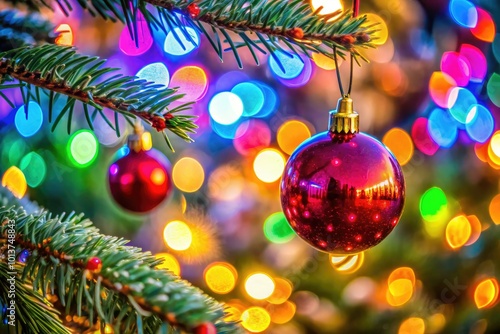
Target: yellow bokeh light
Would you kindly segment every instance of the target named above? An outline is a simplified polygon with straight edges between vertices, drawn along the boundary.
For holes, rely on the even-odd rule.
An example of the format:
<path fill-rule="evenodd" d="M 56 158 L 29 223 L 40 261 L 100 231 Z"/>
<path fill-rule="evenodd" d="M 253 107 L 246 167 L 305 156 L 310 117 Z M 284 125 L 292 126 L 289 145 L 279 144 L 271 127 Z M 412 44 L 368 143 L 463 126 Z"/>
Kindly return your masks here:
<path fill-rule="evenodd" d="M 146 151 L 151 150 L 152 146 L 153 146 L 152 142 L 152 138 L 151 133 L 146 131 L 146 132 L 143 133 L 141 137 L 141 141 L 142 149 Z"/>
<path fill-rule="evenodd" d="M 379 16 L 373 13 L 367 13 L 366 15 L 367 19 L 365 24 L 362 26 L 366 27 L 371 25 L 378 24 L 368 29 L 372 29 L 376 30 L 372 36 L 372 43 L 377 45 L 381 45 L 385 44 L 389 36 L 388 27 L 385 21 Z"/>
<path fill-rule="evenodd" d="M 180 276 L 181 270 L 180 265 L 178 261 L 172 254 L 166 253 L 159 253 L 154 256 L 158 259 L 160 259 L 164 261 L 160 264 L 155 267 L 158 269 L 164 269 L 169 271 L 173 273 L 178 276 Z"/>
<path fill-rule="evenodd" d="M 254 161 L 253 166 L 254 171 L 257 177 L 262 181 L 267 183 L 271 183 L 277 181 L 281 176 L 283 172 L 285 165 L 285 160 L 283 156 L 280 152 L 275 149 L 264 149 L 257 155 Z"/>
<path fill-rule="evenodd" d="M 330 263 L 334 269 L 342 273 L 347 274 L 353 273 L 361 267 L 364 262 L 364 252 L 352 255 L 342 256 L 329 255 Z"/>
<path fill-rule="evenodd" d="M 249 331 L 253 333 L 263 332 L 265 330 L 269 327 L 271 320 L 269 313 L 264 309 L 260 307 L 250 307 L 242 313 L 241 318 L 241 323 L 244 328 Z"/>
<path fill-rule="evenodd" d="M 278 324 L 284 324 L 290 321 L 294 317 L 296 310 L 296 305 L 289 301 L 287 301 L 279 305 L 273 305 L 269 308 L 272 322 Z"/>
<path fill-rule="evenodd" d="M 500 158 L 500 131 L 498 131 L 491 137 L 490 142 L 490 146 L 494 155 L 499 158 Z"/>
<path fill-rule="evenodd" d="M 397 279 L 393 281 L 389 284 L 388 289 L 386 295 L 387 302 L 392 306 L 399 306 L 403 305 L 408 302 L 411 298 L 413 294 L 413 284 L 411 280 L 404 278 L 400 278 L 402 279 Z"/>
<path fill-rule="evenodd" d="M 59 33 L 55 41 L 56 44 L 61 45 L 72 46 L 74 41 L 73 32 L 71 27 L 67 24 L 61 24 L 56 28 L 56 32 L 58 32 Z"/>
<path fill-rule="evenodd" d="M 275 288 L 275 284 L 272 278 L 268 275 L 264 273 L 255 273 L 249 276 L 248 276 L 245 282 L 245 290 L 248 294 L 251 297 L 258 300 L 262 300 L 270 297 L 273 293 Z"/>
<path fill-rule="evenodd" d="M 425 323 L 423 319 L 422 318 L 414 317 L 410 317 L 402 322 L 399 328 L 398 334 L 424 334 L 425 332 Z"/>
<path fill-rule="evenodd" d="M 205 269 L 204 276 L 205 281 L 208 287 L 214 292 L 220 294 L 226 294 L 232 291 L 236 285 L 237 277 L 237 271 L 233 266 L 228 263 L 221 262 L 217 262 L 211 264 Z"/>
<path fill-rule="evenodd" d="M 23 172 L 19 168 L 12 166 L 6 170 L 2 178 L 2 186 L 10 190 L 14 196 L 18 198 L 22 198 L 25 194 L 27 190 L 27 182 Z"/>
<path fill-rule="evenodd" d="M 152 182 L 156 185 L 162 185 L 165 181 L 166 177 L 165 173 L 162 169 L 158 168 L 155 168 L 151 173 L 150 177 Z"/>
<path fill-rule="evenodd" d="M 388 283 L 389 285 L 394 281 L 398 279 L 407 279 L 411 281 L 413 286 L 415 283 L 416 279 L 415 274 L 412 268 L 408 267 L 399 267 L 392 271 L 390 275 L 389 274 Z"/>
<path fill-rule="evenodd" d="M 231 300 L 227 302 L 226 303 L 227 308 L 225 311 L 226 314 L 224 320 L 228 322 L 233 321 L 235 322 L 240 321 L 242 313 L 246 308 L 246 306 L 239 300 Z"/>
<path fill-rule="evenodd" d="M 163 235 L 167 246 L 174 250 L 181 251 L 187 250 L 191 246 L 192 242 L 192 233 L 188 225 L 181 221 L 173 221 L 168 223 L 165 227 Z"/>
<path fill-rule="evenodd" d="M 496 225 L 500 225 L 500 194 L 497 194 L 491 201 L 489 207 L 489 213 L 492 220 Z"/>
<path fill-rule="evenodd" d="M 315 12 L 321 7 L 323 8 L 317 13 L 320 15 L 330 15 L 336 13 L 338 14 L 336 15 L 335 15 L 330 19 L 327 21 L 331 21 L 335 19 L 340 16 L 340 15 L 343 10 L 343 6 L 341 1 L 339 0 L 311 0 L 310 3 L 313 12 Z"/>
<path fill-rule="evenodd" d="M 274 291 L 271 296 L 269 296 L 266 300 L 271 303 L 274 304 L 281 304 L 288 300 L 293 290 L 293 286 L 292 285 L 288 280 L 281 278 L 275 278 L 274 280 L 275 286 Z"/>
<path fill-rule="evenodd" d="M 335 70 L 336 68 L 335 60 L 320 53 L 312 53 L 312 58 L 315 63 L 318 67 L 323 69 L 326 70 Z M 339 67 L 340 67 L 343 61 L 342 57 L 337 57 L 337 63 Z"/>
<path fill-rule="evenodd" d="M 476 305 L 478 309 L 489 308 L 495 305 L 498 300 L 499 290 L 499 286 L 498 281 L 494 278 L 490 278 L 482 281 L 478 284 L 474 292 L 474 300 Z"/>
<path fill-rule="evenodd" d="M 306 124 L 300 121 L 296 120 L 286 121 L 278 130 L 277 135 L 277 141 L 280 148 L 286 153 L 290 155 L 302 142 L 311 137 L 311 133 L 309 129 Z"/>
<path fill-rule="evenodd" d="M 446 239 L 448 244 L 451 248 L 456 249 L 461 247 L 465 245 L 471 236 L 472 229 L 469 221 L 466 216 L 460 215 L 453 218 L 448 224 L 446 228 Z"/>
<path fill-rule="evenodd" d="M 94 332 L 94 334 L 113 334 L 115 333 L 113 327 L 111 325 L 107 324 L 106 323 L 104 330 L 105 331 L 101 331 L 100 329 Z"/>
<path fill-rule="evenodd" d="M 393 128 L 386 133 L 383 138 L 383 142 L 390 150 L 394 155 L 402 167 L 403 166 L 408 163 L 411 159 L 413 155 L 414 151 L 414 145 L 412 140 L 410 136 L 407 132 L 402 129 L 398 128 Z"/>
<path fill-rule="evenodd" d="M 174 165 L 172 173 L 172 178 L 176 187 L 182 191 L 187 192 L 194 192 L 198 190 L 203 184 L 205 176 L 204 170 L 202 166 L 196 159 L 189 157 L 182 158 Z"/>

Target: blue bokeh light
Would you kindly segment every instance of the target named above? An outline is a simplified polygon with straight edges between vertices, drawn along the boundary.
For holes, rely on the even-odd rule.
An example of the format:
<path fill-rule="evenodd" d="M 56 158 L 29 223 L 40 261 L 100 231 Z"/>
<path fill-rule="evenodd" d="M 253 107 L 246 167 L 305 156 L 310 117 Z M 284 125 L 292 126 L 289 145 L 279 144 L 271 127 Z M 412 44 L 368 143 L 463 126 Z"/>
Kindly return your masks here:
<path fill-rule="evenodd" d="M 25 112 L 25 105 L 22 105 L 17 111 L 15 117 L 15 125 L 19 133 L 24 137 L 28 137 L 32 136 L 37 133 L 40 129 L 42 125 L 43 121 L 43 114 L 39 104 L 31 100 L 28 105 L 28 113 Z"/>
<path fill-rule="evenodd" d="M 470 138 L 477 142 L 482 143 L 486 142 L 492 134 L 495 127 L 495 123 L 493 117 L 491 113 L 488 109 L 481 105 L 475 104 L 470 108 L 466 124 L 465 123 L 466 130 Z"/>
<path fill-rule="evenodd" d="M 165 39 L 164 44 L 164 51 L 170 55 L 179 56 L 183 56 L 188 54 L 199 46 L 200 40 L 198 33 L 194 29 L 189 27 L 185 27 L 181 29 L 180 27 L 176 27 L 168 33 Z M 185 32 L 187 32 L 191 38 L 191 39 L 186 38 Z"/>
<path fill-rule="evenodd" d="M 264 103 L 261 109 L 254 117 L 263 118 L 267 117 L 271 115 L 276 112 L 278 108 L 280 103 L 278 95 L 275 90 L 271 87 L 263 83 L 258 81 L 253 82 L 258 85 L 261 89 L 264 94 Z"/>
<path fill-rule="evenodd" d="M 451 0 L 449 4 L 449 8 L 450 14 L 453 20 L 458 24 L 464 27 L 473 28 L 477 25 L 478 21 L 478 13 L 476 8 L 474 4 L 469 1 L 465 0 Z"/>
<path fill-rule="evenodd" d="M 228 139 L 234 139 L 238 137 L 244 135 L 249 125 L 245 118 L 240 118 L 237 122 L 230 124 L 226 124 L 228 125 L 218 123 L 212 120 L 210 122 L 213 131 L 218 135 L 223 138 Z M 241 124 L 242 128 L 239 128 Z M 238 136 L 237 135 L 238 132 Z"/>
<path fill-rule="evenodd" d="M 232 88 L 231 92 L 239 96 L 243 104 L 243 116 L 249 117 L 254 116 L 260 112 L 264 104 L 264 100 L 265 96 L 261 88 L 257 85 L 251 82 L 244 82 L 239 84 Z"/>
<path fill-rule="evenodd" d="M 451 147 L 456 142 L 458 135 L 458 130 L 456 122 L 452 116 L 445 110 L 439 108 L 435 108 L 431 113 L 429 117 L 428 126 L 428 131 L 431 137 L 440 147 L 447 148 Z"/>
<path fill-rule="evenodd" d="M 471 107 L 477 103 L 477 99 L 468 89 L 464 88 L 457 87 L 452 89 L 449 94 L 448 101 L 449 110 L 452 116 L 460 123 L 465 124 L 466 122 L 467 116 Z"/>
<path fill-rule="evenodd" d="M 152 82 L 166 86 L 168 86 L 170 81 L 170 76 L 169 72 L 167 68 L 164 64 L 160 62 L 155 62 L 157 63 L 152 63 L 145 66 L 138 71 L 136 75 L 139 78 L 147 81 Z"/>
<path fill-rule="evenodd" d="M 273 74 L 279 78 L 286 79 L 292 79 L 298 77 L 304 69 L 305 65 L 304 61 L 300 57 L 296 55 L 291 53 L 287 53 L 279 51 L 274 52 L 275 57 L 269 56 L 269 66 Z M 283 67 L 283 70 L 275 58 L 276 57 L 279 61 Z"/>
<path fill-rule="evenodd" d="M 243 103 L 239 96 L 231 92 L 220 92 L 212 97 L 209 103 L 208 109 L 211 117 L 213 121 L 220 124 L 225 125 L 233 124 L 239 120 L 243 113 L 244 107 Z"/>

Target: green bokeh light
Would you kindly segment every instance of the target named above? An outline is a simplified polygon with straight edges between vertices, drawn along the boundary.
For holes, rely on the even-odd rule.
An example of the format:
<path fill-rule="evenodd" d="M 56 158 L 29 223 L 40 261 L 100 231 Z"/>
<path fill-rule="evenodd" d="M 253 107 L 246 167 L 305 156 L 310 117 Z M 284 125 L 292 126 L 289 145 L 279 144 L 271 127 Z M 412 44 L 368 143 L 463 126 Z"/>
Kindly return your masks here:
<path fill-rule="evenodd" d="M 72 163 L 76 166 L 82 168 L 86 167 L 92 164 L 95 160 L 98 154 L 98 148 L 99 148 L 97 140 L 95 136 L 91 131 L 85 130 L 80 130 L 75 133 L 70 139 L 67 148 L 69 157 Z"/>
<path fill-rule="evenodd" d="M 422 216 L 426 221 L 431 222 L 435 222 L 441 220 L 442 216 L 447 212 L 448 201 L 445 194 L 443 190 L 437 187 L 432 187 L 423 194 L 420 199 L 420 212 Z"/>
<path fill-rule="evenodd" d="M 30 152 L 22 158 L 20 164 L 20 168 L 23 172 L 25 176 L 28 185 L 33 188 L 36 187 L 42 183 L 46 175 L 47 169 L 46 164 L 43 158 L 38 154 L 34 152 Z"/>
<path fill-rule="evenodd" d="M 488 96 L 494 104 L 498 107 L 500 107 L 500 75 L 496 73 L 493 73 L 493 74 L 488 81 L 487 86 L 487 92 Z"/>
<path fill-rule="evenodd" d="M 294 238 L 295 233 L 290 226 L 282 212 L 276 212 L 278 213 L 271 214 L 266 220 L 263 227 L 265 236 L 270 241 L 274 243 L 284 243 L 288 242 Z"/>
<path fill-rule="evenodd" d="M 26 153 L 28 149 L 27 145 L 24 140 L 20 139 L 19 139 L 10 144 L 10 147 L 8 151 L 8 156 L 9 164 L 12 165 L 17 166 L 19 163 L 21 159 Z"/>

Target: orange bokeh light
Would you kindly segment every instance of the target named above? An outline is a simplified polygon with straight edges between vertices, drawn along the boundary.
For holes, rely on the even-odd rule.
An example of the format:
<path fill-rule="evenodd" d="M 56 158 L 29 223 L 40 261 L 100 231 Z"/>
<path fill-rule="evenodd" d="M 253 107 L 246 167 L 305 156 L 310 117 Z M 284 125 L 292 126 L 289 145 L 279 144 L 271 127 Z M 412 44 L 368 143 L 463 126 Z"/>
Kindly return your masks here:
<path fill-rule="evenodd" d="M 60 24 L 56 29 L 56 30 L 59 34 L 56 39 L 55 42 L 56 44 L 61 45 L 72 46 L 74 42 L 73 32 L 71 27 L 67 24 Z"/>
<path fill-rule="evenodd" d="M 439 106 L 443 108 L 449 108 L 449 102 L 448 93 L 452 88 L 456 87 L 456 83 L 454 79 L 450 76 L 440 71 L 435 71 L 432 75 L 430 79 L 429 86 L 429 91 L 432 98 L 435 103 Z"/>
<path fill-rule="evenodd" d="M 500 225 L 500 194 L 497 194 L 491 201 L 489 207 L 489 213 L 492 220 L 496 225 Z"/>
<path fill-rule="evenodd" d="M 383 138 L 383 142 L 390 150 L 394 155 L 402 167 L 403 166 L 408 163 L 411 159 L 413 155 L 414 151 L 414 147 L 413 142 L 410 136 L 407 132 L 402 129 L 398 128 L 393 128 L 386 133 Z"/>
<path fill-rule="evenodd" d="M 477 8 L 478 18 L 477 25 L 471 29 L 472 34 L 477 38 L 483 41 L 489 42 L 493 42 L 495 38 L 496 30 L 494 21 L 489 13 L 481 8 Z"/>
<path fill-rule="evenodd" d="M 499 291 L 499 287 L 498 282 L 495 278 L 488 278 L 490 279 L 485 279 L 480 282 L 476 287 L 474 293 L 474 300 L 476 305 L 478 309 L 489 308 L 495 305 L 498 300 Z"/>
<path fill-rule="evenodd" d="M 481 234 L 482 228 L 481 222 L 479 220 L 477 216 L 473 215 L 468 215 L 467 218 L 470 224 L 471 230 L 471 234 L 469 239 L 466 243 L 465 245 L 467 246 L 471 245 L 476 242 L 479 238 Z"/>
<path fill-rule="evenodd" d="M 412 317 L 407 319 L 402 322 L 399 329 L 398 334 L 424 334 L 425 332 L 425 323 L 423 319 L 421 318 L 416 317 Z"/>
<path fill-rule="evenodd" d="M 389 285 L 394 281 L 398 279 L 407 279 L 411 281 L 413 286 L 415 284 L 416 280 L 415 274 L 412 268 L 408 267 L 399 267 L 391 272 L 388 279 L 388 283 Z"/>

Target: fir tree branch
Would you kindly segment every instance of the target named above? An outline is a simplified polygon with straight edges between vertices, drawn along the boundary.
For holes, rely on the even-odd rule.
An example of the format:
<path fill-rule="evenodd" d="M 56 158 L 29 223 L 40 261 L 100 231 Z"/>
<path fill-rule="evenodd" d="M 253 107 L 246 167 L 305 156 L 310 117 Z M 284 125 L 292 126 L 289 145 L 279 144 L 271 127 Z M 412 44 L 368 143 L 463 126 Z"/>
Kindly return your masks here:
<path fill-rule="evenodd" d="M 36 13 L 23 14 L 16 10 L 11 10 L 7 9 L 0 12 L 0 52 L 9 50 L 20 47 L 26 44 L 54 43 L 56 35 L 52 23 L 46 20 L 40 15 Z"/>
<path fill-rule="evenodd" d="M 127 241 L 120 238 L 102 235 L 91 223 L 80 215 L 54 216 L 43 210 L 28 214 L 23 208 L 21 203 L 8 194 L 5 188 L 0 188 L 0 202 L 5 203 L 0 209 L 0 237 L 6 238 L 8 228 L 7 221 L 15 221 L 15 237 L 18 250 L 30 250 L 31 253 L 22 271 L 22 279 L 32 282 L 33 289 L 44 295 L 49 294 L 57 295 L 67 314 L 88 317 L 89 326 L 95 326 L 98 320 L 100 325 L 111 324 L 117 333 L 141 332 L 155 334 L 163 323 L 190 332 L 201 323 L 210 322 L 215 324 L 219 333 L 239 333 L 239 328 L 236 324 L 223 321 L 224 307 L 205 295 L 198 289 L 166 271 L 154 268 L 160 262 L 149 253 L 144 253 L 138 248 L 126 246 Z M 98 257 L 102 262 L 103 267 L 99 272 L 86 269 L 87 261 L 93 257 Z"/>
<path fill-rule="evenodd" d="M 193 133 L 196 126 L 193 122 L 194 116 L 174 114 L 184 110 L 186 105 L 168 109 L 169 105 L 183 96 L 177 93 L 177 89 L 170 89 L 163 86 L 119 74 L 111 75 L 118 70 L 104 67 L 105 61 L 95 57 L 84 56 L 77 54 L 74 48 L 47 44 L 34 47 L 28 46 L 6 52 L 0 53 L 0 90 L 6 87 L 5 82 L 16 81 L 23 85 L 21 88 L 26 98 L 25 104 L 32 98 L 41 103 L 39 95 L 35 96 L 24 92 L 26 86 L 35 86 L 55 94 L 49 101 L 49 111 L 57 95 L 64 95 L 68 97 L 68 102 L 54 122 L 54 128 L 68 110 L 71 115 L 77 100 L 100 111 L 105 107 L 127 116 L 141 118 L 158 131 L 169 130 L 185 140 L 190 141 L 189 133 Z M 87 118 L 90 127 L 92 126 L 91 119 Z M 108 79 L 103 79 L 104 74 L 108 75 Z M 169 147 L 172 147 L 166 136 Z"/>

